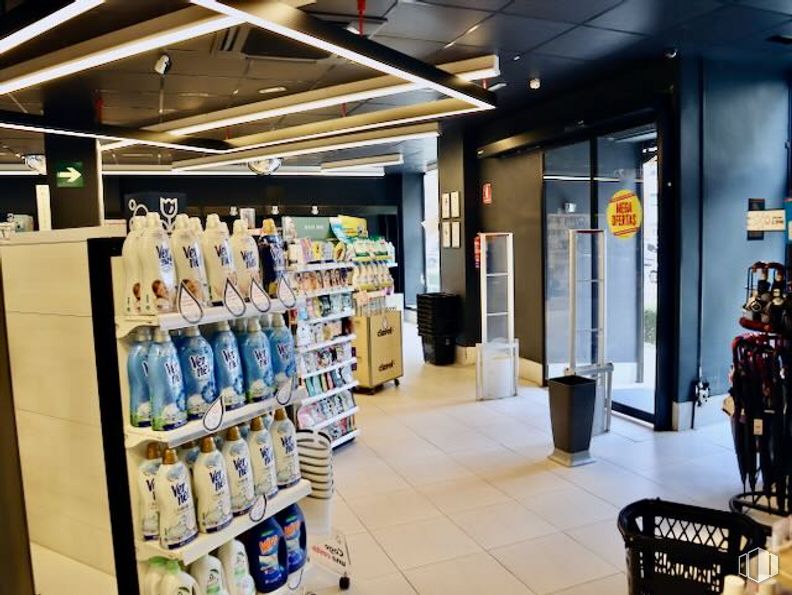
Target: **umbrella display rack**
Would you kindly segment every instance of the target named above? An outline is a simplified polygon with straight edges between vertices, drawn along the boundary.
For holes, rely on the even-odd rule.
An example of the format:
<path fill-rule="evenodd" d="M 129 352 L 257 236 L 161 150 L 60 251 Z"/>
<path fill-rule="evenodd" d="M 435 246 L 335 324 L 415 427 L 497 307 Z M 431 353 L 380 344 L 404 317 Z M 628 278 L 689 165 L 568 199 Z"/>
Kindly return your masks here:
<path fill-rule="evenodd" d="M 733 497 L 729 504 L 733 511 L 757 515 L 788 516 L 792 511 L 792 292 L 784 280 L 784 265 L 759 262 L 749 267 L 745 301 L 740 324 L 751 332 L 739 335 L 732 342 L 732 367 L 729 394 L 722 407 L 730 418 L 739 471 L 743 485 L 743 492 Z"/>

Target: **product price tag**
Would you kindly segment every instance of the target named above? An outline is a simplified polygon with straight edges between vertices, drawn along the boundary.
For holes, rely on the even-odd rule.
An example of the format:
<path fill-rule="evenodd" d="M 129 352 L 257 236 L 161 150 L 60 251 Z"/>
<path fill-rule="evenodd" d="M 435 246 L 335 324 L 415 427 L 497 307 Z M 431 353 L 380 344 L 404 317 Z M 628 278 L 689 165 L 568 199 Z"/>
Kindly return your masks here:
<path fill-rule="evenodd" d="M 302 567 L 298 573 L 294 573 L 289 575 L 287 582 L 287 586 L 290 591 L 293 592 L 297 591 L 301 586 L 302 584 L 305 567 Z"/>
<path fill-rule="evenodd" d="M 281 276 L 278 281 L 278 287 L 277 294 L 286 309 L 290 309 L 294 307 L 297 301 L 296 296 L 285 277 Z"/>
<path fill-rule="evenodd" d="M 250 296 L 249 296 L 251 304 L 261 313 L 265 313 L 269 311 L 271 307 L 271 301 L 268 295 L 257 280 L 252 279 L 250 289 Z"/>
<path fill-rule="evenodd" d="M 763 420 L 761 419 L 754 419 L 753 424 L 753 432 L 754 436 L 759 436 L 763 435 Z"/>
<path fill-rule="evenodd" d="M 268 503 L 265 495 L 258 496 L 250 510 L 249 515 L 251 521 L 255 523 L 261 522 L 265 517 Z"/>
<path fill-rule="evenodd" d="M 291 379 L 279 384 L 276 394 L 276 399 L 279 405 L 288 405 L 291 401 L 293 388 L 293 384 Z"/>
<path fill-rule="evenodd" d="M 212 433 L 219 429 L 222 424 L 224 413 L 224 408 L 222 400 L 219 396 L 210 406 L 205 413 L 203 419 L 203 425 L 206 431 Z"/>
<path fill-rule="evenodd" d="M 203 309 L 200 303 L 188 288 L 183 281 L 179 288 L 177 298 L 177 303 L 179 312 L 186 322 L 194 325 L 200 323 L 203 317 Z"/>
<path fill-rule="evenodd" d="M 237 317 L 244 315 L 246 308 L 243 298 L 236 286 L 228 279 L 225 286 L 223 303 L 227 310 L 233 315 Z"/>

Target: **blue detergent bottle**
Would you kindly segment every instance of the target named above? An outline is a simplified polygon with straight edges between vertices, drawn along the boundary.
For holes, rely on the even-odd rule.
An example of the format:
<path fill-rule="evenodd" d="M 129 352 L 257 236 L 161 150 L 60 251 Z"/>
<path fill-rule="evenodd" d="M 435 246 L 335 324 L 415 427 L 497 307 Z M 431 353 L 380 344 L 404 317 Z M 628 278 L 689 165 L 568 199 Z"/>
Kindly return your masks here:
<path fill-rule="evenodd" d="M 197 326 L 187 328 L 181 341 L 177 346 L 184 379 L 185 395 L 189 419 L 201 419 L 217 395 L 215 380 L 214 359 L 212 350 L 208 342 L 203 338 Z"/>
<path fill-rule="evenodd" d="M 248 402 L 257 402 L 262 401 L 273 396 L 275 384 L 272 363 L 272 358 L 269 341 L 262 331 L 258 320 L 252 317 L 247 324 L 247 334 L 240 344 L 247 397 Z"/>
<path fill-rule="evenodd" d="M 151 425 L 151 405 L 148 386 L 148 366 L 147 357 L 151 342 L 151 336 L 149 330 L 145 328 L 141 328 L 136 331 L 135 341 L 130 348 L 127 361 L 127 367 L 130 391 L 130 422 L 133 427 L 147 427 Z"/>
<path fill-rule="evenodd" d="M 157 431 L 168 431 L 184 425 L 187 421 L 187 414 L 182 372 L 177 352 L 167 331 L 157 328 L 154 334 L 154 341 L 149 348 L 147 359 L 149 373 L 148 381 L 152 412 L 152 428 Z"/>
<path fill-rule="evenodd" d="M 212 346 L 214 354 L 216 386 L 219 395 L 222 399 L 226 410 L 236 409 L 245 404 L 244 386 L 241 361 L 237 341 L 229 326 L 228 322 L 220 322 L 216 333 L 212 339 Z"/>
<path fill-rule="evenodd" d="M 273 370 L 275 377 L 275 381 L 279 385 L 293 378 L 296 374 L 295 347 L 293 335 L 286 325 L 283 315 L 277 314 L 272 314 L 272 327 L 267 330 L 267 337 L 269 338 L 273 363 Z"/>
<path fill-rule="evenodd" d="M 290 574 L 297 572 L 304 567 L 307 557 L 307 536 L 304 516 L 300 508 L 297 504 L 292 504 L 276 515 L 276 520 L 281 527 L 285 538 L 287 550 L 288 572 Z"/>
<path fill-rule="evenodd" d="M 245 534 L 242 539 L 245 546 L 249 561 L 251 573 L 258 593 L 270 593 L 276 591 L 287 583 L 289 575 L 288 568 L 288 552 L 285 537 L 280 525 L 273 518 L 269 518 Z"/>

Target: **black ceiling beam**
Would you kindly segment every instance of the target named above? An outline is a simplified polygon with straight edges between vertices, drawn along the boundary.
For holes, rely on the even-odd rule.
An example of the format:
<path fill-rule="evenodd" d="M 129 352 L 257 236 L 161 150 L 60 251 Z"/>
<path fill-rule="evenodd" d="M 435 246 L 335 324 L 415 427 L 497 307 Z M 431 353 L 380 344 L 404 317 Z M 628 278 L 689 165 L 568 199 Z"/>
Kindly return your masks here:
<path fill-rule="evenodd" d="M 3 2 L 3 9 L 0 13 L 0 39 L 18 31 L 48 16 L 54 12 L 63 8 L 74 0 L 36 0 L 26 2 L 9 10 L 5 9 L 6 2 Z"/>
<path fill-rule="evenodd" d="M 55 117 L 50 116 L 6 111 L 0 111 L 0 127 L 23 129 L 35 132 L 84 136 L 99 138 L 135 141 L 139 144 L 144 144 L 166 146 L 187 151 L 221 153 L 233 148 L 228 143 L 218 140 L 173 135 L 168 133 L 143 130 L 113 125 L 95 123 L 87 124 L 83 122 L 76 124 L 63 116 Z"/>

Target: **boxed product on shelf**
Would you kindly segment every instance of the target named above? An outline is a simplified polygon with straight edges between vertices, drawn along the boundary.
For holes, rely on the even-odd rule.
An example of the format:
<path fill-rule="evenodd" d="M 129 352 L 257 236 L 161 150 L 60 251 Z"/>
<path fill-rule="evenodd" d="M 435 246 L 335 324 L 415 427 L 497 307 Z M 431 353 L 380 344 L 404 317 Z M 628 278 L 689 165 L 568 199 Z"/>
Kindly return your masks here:
<path fill-rule="evenodd" d="M 329 367 L 346 362 L 352 359 L 352 348 L 351 343 L 342 343 L 304 353 L 299 355 L 297 360 L 298 364 L 298 373 L 302 375 L 312 374 Z"/>

